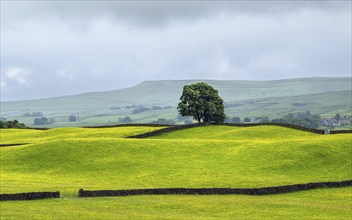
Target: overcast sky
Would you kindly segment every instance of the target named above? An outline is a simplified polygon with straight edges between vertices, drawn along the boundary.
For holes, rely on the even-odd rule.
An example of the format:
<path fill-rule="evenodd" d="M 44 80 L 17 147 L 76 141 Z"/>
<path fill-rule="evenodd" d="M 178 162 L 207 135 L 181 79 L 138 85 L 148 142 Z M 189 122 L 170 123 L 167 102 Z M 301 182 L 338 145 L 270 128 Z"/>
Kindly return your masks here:
<path fill-rule="evenodd" d="M 109 90 L 128 87 L 146 80 L 175 79 L 263 80 L 317 76 L 351 76 L 351 1 L 223 1 L 136 1 L 130 2 L 114 1 L 7 1 L 1 0 L 1 100 L 18 100 L 67 95 L 91 91 Z"/>

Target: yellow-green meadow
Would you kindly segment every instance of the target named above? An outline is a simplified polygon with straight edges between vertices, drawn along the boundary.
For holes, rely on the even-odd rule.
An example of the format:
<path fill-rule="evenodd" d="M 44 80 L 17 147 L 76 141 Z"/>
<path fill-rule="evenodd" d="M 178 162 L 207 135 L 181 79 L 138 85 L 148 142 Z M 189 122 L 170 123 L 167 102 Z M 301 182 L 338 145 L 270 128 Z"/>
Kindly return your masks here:
<path fill-rule="evenodd" d="M 332 218 L 335 210 L 340 219 L 351 217 L 351 187 L 340 189 L 325 189 L 269 196 L 216 195 L 206 196 L 133 196 L 120 198 L 78 198 L 77 194 L 79 187 L 87 190 L 151 188 L 212 188 L 229 187 L 236 188 L 277 186 L 313 182 L 351 180 L 352 176 L 352 134 L 320 135 L 283 127 L 273 126 L 241 127 L 219 126 L 214 125 L 180 130 L 145 139 L 124 138 L 128 136 L 160 129 L 160 127 L 137 126 L 108 128 L 65 128 L 45 130 L 7 129 L 1 131 L 1 144 L 18 143 L 31 143 L 26 145 L 0 148 L 1 156 L 1 193 L 13 193 L 43 191 L 60 191 L 63 198 L 38 201 L 17 201 L 1 202 L 1 218 L 19 218 L 27 213 L 21 210 L 25 205 L 28 209 L 28 215 L 32 218 L 58 219 L 63 218 L 77 218 L 78 214 L 83 218 L 112 218 L 151 219 L 155 218 L 180 219 L 209 219 L 238 217 L 243 218 L 268 218 L 272 217 L 299 218 L 303 216 L 310 218 Z M 335 198 L 337 202 L 334 206 L 330 198 Z"/>

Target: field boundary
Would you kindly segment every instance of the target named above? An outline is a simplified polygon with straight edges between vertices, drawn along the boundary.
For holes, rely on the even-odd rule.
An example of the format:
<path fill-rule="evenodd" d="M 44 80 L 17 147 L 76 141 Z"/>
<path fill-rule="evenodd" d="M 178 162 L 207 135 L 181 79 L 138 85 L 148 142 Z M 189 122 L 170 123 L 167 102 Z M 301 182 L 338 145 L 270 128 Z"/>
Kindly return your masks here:
<path fill-rule="evenodd" d="M 339 134 L 352 133 L 352 130 L 334 130 L 330 131 L 330 134 Z"/>
<path fill-rule="evenodd" d="M 52 128 L 38 127 L 26 127 L 22 129 L 35 130 L 48 130 Z"/>
<path fill-rule="evenodd" d="M 5 147 L 18 146 L 27 145 L 32 143 L 13 143 L 11 144 L 0 144 L 0 147 Z"/>
<path fill-rule="evenodd" d="M 206 124 L 204 123 L 200 124 L 196 123 L 198 124 L 179 125 L 176 125 L 165 128 L 159 130 L 148 132 L 141 134 L 130 136 L 125 137 L 128 138 L 145 138 L 159 135 L 165 133 L 173 131 L 186 129 L 196 127 L 211 125 L 212 124 Z"/>
<path fill-rule="evenodd" d="M 308 128 L 302 126 L 289 124 L 267 122 L 269 123 L 252 123 L 244 124 L 224 123 L 202 123 L 183 125 L 177 125 L 158 130 L 136 135 L 125 137 L 128 138 L 144 138 L 156 136 L 162 134 L 173 131 L 180 130 L 197 127 L 215 125 L 231 126 L 238 127 L 244 127 L 265 126 L 269 125 L 273 126 L 277 126 L 295 129 L 309 132 L 319 134 L 324 134 L 324 130 L 320 129 L 316 129 Z"/>
<path fill-rule="evenodd" d="M 174 125 L 166 124 L 151 124 L 146 123 L 146 124 L 141 123 L 135 124 L 122 124 L 104 125 L 91 126 L 73 127 L 67 127 L 70 128 L 105 128 L 122 127 L 140 126 L 151 127 L 167 127 L 172 126 Z M 55 127 L 51 128 L 41 127 L 26 127 L 20 129 L 37 130 L 48 130 L 56 128 L 67 128 L 65 127 Z"/>
<path fill-rule="evenodd" d="M 170 129 L 170 131 L 179 130 L 193 127 L 213 125 L 223 125 L 227 126 L 246 127 L 258 126 L 265 125 L 269 125 L 278 126 L 296 129 L 309 132 L 320 134 L 324 134 L 324 129 L 317 129 L 309 128 L 298 125 L 282 123 L 272 122 L 265 122 L 263 123 L 199 123 L 184 125 L 159 124 L 144 123 L 128 124 L 122 124 L 104 125 L 92 126 L 88 126 L 76 127 L 79 128 L 102 128 L 125 127 L 142 126 L 147 127 L 168 127 L 160 130 L 164 132 L 168 132 L 163 129 Z M 350 130 L 332 130 L 329 134 L 335 134 L 352 133 L 352 129 Z M 49 130 L 54 128 L 34 127 L 27 127 L 22 129 L 35 130 Z M 141 137 L 137 137 L 138 135 L 127 137 L 130 138 L 143 138 Z M 145 134 L 150 133 L 154 133 L 152 132 L 147 132 Z M 140 135 L 144 135 L 144 134 L 140 134 Z M 151 135 L 154 136 L 156 135 Z"/>
<path fill-rule="evenodd" d="M 122 127 L 130 127 L 137 126 L 137 127 L 139 126 L 144 127 L 142 126 L 147 127 L 168 127 L 173 125 L 161 124 L 151 124 L 145 123 L 147 124 L 138 123 L 140 124 L 120 124 L 110 125 L 94 126 L 84 126 L 80 128 L 105 128 Z"/>
<path fill-rule="evenodd" d="M 288 185 L 272 187 L 254 188 L 165 188 L 143 189 L 119 190 L 95 190 L 91 191 L 82 189 L 79 190 L 78 197 L 94 197 L 117 196 L 147 195 L 171 195 L 176 194 L 199 195 L 210 195 L 217 194 L 215 195 L 223 194 L 221 195 L 230 194 L 255 195 L 253 196 L 261 195 L 280 194 L 322 188 L 339 188 L 343 187 L 352 186 L 352 180 L 345 180 L 347 181 L 335 182 L 319 182 L 303 184 Z"/>
<path fill-rule="evenodd" d="M 6 194 L 0 194 L 0 201 L 20 200 L 35 200 L 53 198 L 60 198 L 60 192 L 29 192 L 27 193 Z"/>
<path fill-rule="evenodd" d="M 148 195 L 174 195 L 178 194 L 189 195 L 227 195 L 236 194 L 257 196 L 264 195 L 279 194 L 323 188 L 338 188 L 352 186 L 352 180 L 345 180 L 347 181 L 333 182 L 316 182 L 303 184 L 299 184 L 279 186 L 270 187 L 254 188 L 163 188 L 141 189 L 117 190 L 88 190 L 80 189 L 78 192 L 78 197 L 95 197 L 118 196 Z M 30 192 L 26 193 L 4 194 L 0 194 L 0 201 L 29 200 L 34 200 L 54 198 L 60 198 L 60 192 L 56 191 L 57 192 Z"/>

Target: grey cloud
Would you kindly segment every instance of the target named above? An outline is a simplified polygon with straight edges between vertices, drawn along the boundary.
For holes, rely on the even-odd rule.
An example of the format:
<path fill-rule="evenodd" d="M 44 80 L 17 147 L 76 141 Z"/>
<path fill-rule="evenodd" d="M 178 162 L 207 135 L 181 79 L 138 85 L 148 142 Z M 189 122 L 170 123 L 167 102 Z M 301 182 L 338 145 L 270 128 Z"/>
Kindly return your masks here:
<path fill-rule="evenodd" d="M 41 19 L 45 19 L 49 17 L 56 17 L 72 24 L 76 22 L 80 24 L 84 23 L 90 19 L 97 17 L 106 16 L 116 19 L 119 22 L 126 22 L 130 24 L 145 25 L 166 24 L 174 19 L 195 19 L 204 18 L 216 15 L 220 13 L 235 14 L 259 14 L 284 13 L 290 11 L 296 11 L 308 9 L 332 11 L 341 10 L 349 10 L 351 2 L 345 1 L 263 1 L 259 0 L 257 1 L 164 1 L 74 1 L 9 1 L 1 2 L 2 10 L 2 19 L 5 19 L 5 23 L 21 22 L 24 20 Z"/>
<path fill-rule="evenodd" d="M 351 2 L 300 2 L 296 4 L 292 2 L 195 2 L 165 2 L 97 2 L 15 2 L 2 7 L 1 44 L 1 100 L 23 99 L 73 94 L 91 91 L 114 89 L 131 86 L 145 80 L 206 78 L 211 79 L 239 79 L 264 80 L 311 76 L 345 76 L 351 74 L 351 11 L 347 6 Z M 6 76 L 9 69 L 26 70 L 28 74 L 19 75 L 25 79 L 25 86 Z"/>

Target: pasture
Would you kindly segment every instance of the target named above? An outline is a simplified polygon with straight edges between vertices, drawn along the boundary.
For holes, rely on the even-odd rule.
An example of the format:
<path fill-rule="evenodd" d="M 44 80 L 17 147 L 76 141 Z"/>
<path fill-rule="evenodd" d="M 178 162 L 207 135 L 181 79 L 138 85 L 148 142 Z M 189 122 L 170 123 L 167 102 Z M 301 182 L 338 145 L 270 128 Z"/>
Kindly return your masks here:
<path fill-rule="evenodd" d="M 352 187 L 347 188 L 331 189 L 322 189 L 278 195 L 259 196 L 227 195 L 218 195 L 196 196 L 182 195 L 156 196 L 105 197 L 93 198 L 80 198 L 76 197 L 44 200 L 28 201 L 15 201 L 1 202 L 1 219 L 174 219 L 178 220 L 199 219 L 292 219 L 350 219 L 352 210 L 351 206 L 352 200 Z"/>
<path fill-rule="evenodd" d="M 302 183 L 328 181 L 339 181 L 352 179 L 352 139 L 352 134 L 320 135 L 288 128 L 273 126 L 244 127 L 212 126 L 199 127 L 176 131 L 145 139 L 127 139 L 123 137 L 160 129 L 160 127 L 131 126 L 111 128 L 65 128 L 45 130 L 1 130 L 1 144 L 18 143 L 31 143 L 27 145 L 0 148 L 1 156 L 1 193 L 10 193 L 40 191 L 60 191 L 63 198 L 38 201 L 17 201 L 1 202 L 1 219 L 26 217 L 35 218 L 73 218 L 80 217 L 85 219 L 108 218 L 152 219 L 156 218 L 179 219 L 219 219 L 236 217 L 243 218 L 298 218 L 303 217 L 319 219 L 336 217 L 348 219 L 352 213 L 351 187 L 336 189 L 321 189 L 303 192 L 258 197 L 237 195 L 185 196 L 136 196 L 112 198 L 78 198 L 77 194 L 79 187 L 87 190 L 102 189 L 168 188 L 230 187 L 235 188 L 278 186 Z"/>

